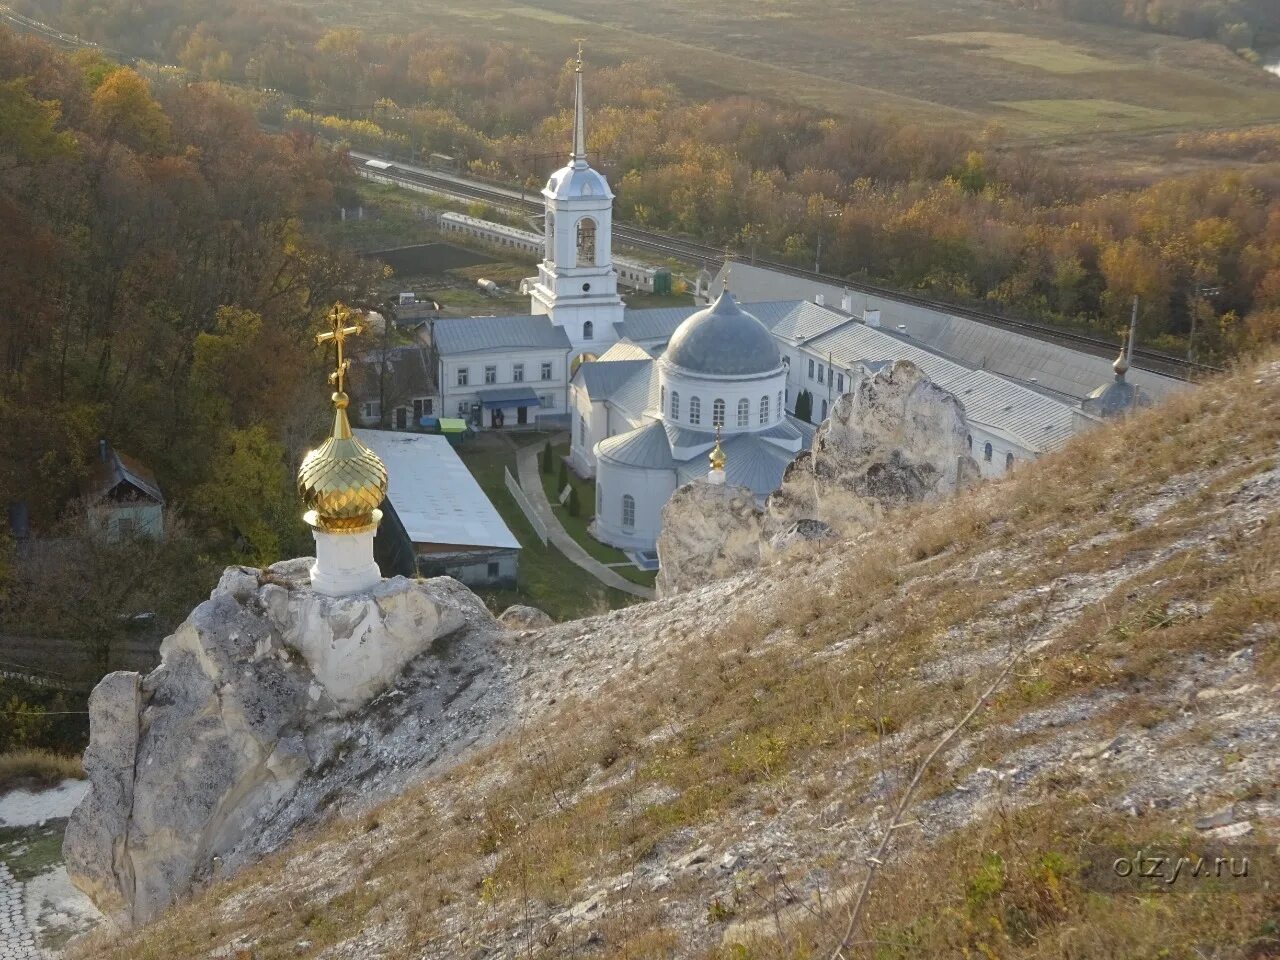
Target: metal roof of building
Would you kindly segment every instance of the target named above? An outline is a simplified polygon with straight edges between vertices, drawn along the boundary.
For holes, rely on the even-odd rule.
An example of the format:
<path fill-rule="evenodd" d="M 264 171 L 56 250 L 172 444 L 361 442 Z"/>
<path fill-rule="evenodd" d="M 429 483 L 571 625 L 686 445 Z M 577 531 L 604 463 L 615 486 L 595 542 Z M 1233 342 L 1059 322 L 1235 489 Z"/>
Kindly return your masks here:
<path fill-rule="evenodd" d="M 476 392 L 485 409 L 526 406 L 540 406 L 542 402 L 532 386 L 516 386 L 518 387 L 481 389 Z"/>
<path fill-rule="evenodd" d="M 689 448 L 703 446 L 710 447 L 715 441 L 715 435 L 713 431 L 694 430 L 664 419 L 662 422 L 670 443 L 672 447 Z"/>
<path fill-rule="evenodd" d="M 653 363 L 652 358 L 647 357 L 642 360 L 637 359 L 625 360 L 608 360 L 603 357 L 597 360 L 581 363 L 573 375 L 573 381 L 585 389 L 589 398 L 594 402 L 614 399 L 616 394 L 623 385 L 639 371 L 648 369 Z"/>
<path fill-rule="evenodd" d="M 643 347 L 628 340 L 624 339 L 615 343 L 597 359 L 601 362 L 611 362 L 625 360 L 653 360 L 653 355 Z"/>
<path fill-rule="evenodd" d="M 726 460 L 726 483 L 749 488 L 759 497 L 765 497 L 777 490 L 787 469 L 795 456 L 755 434 L 745 433 L 731 436 L 721 441 Z M 679 464 L 678 479 L 682 484 L 705 478 L 710 468 L 708 457 L 700 455 Z"/>
<path fill-rule="evenodd" d="M 866 310 L 880 310 L 882 327 L 906 334 L 922 346 L 956 359 L 969 367 L 987 369 L 1013 379 L 1037 385 L 1082 400 L 1100 386 L 1111 382 L 1110 359 L 974 320 L 872 294 L 850 290 L 852 313 L 860 318 Z M 787 274 L 742 262 L 732 263 L 732 290 L 767 325 L 763 303 L 789 297 L 808 301 L 822 295 L 828 303 L 826 308 L 811 304 L 812 309 L 843 317 L 833 307 L 840 304 L 846 288 Z M 1179 380 L 1148 371 L 1130 369 L 1130 380 L 1155 400 L 1186 385 Z M 725 267 L 721 268 L 711 287 L 712 296 L 723 288 Z M 775 334 L 793 339 L 784 328 L 771 323 Z M 813 336 L 822 331 L 798 332 L 800 336 Z"/>
<path fill-rule="evenodd" d="M 638 419 L 647 411 L 656 411 L 659 406 L 659 379 L 656 365 L 651 361 L 635 372 L 620 386 L 611 399 L 614 405 L 634 419 Z"/>
<path fill-rule="evenodd" d="M 970 369 L 958 363 L 859 322 L 851 322 L 806 342 L 803 347 L 821 355 L 830 355 L 834 368 L 850 370 L 861 364 L 875 370 L 898 359 L 909 360 L 918 366 L 932 382 L 954 394 L 964 404 L 967 418 L 980 425 L 996 428 L 1033 452 L 1045 452 L 1061 445 L 1074 434 L 1085 415 L 1074 407 L 987 371 Z"/>
<path fill-rule="evenodd" d="M 515 315 L 495 317 L 442 318 L 434 322 L 435 342 L 440 353 L 445 356 L 494 350 L 527 349 L 552 349 L 568 351 L 572 345 L 565 330 L 553 324 L 546 315 Z"/>
<path fill-rule="evenodd" d="M 660 421 L 652 421 L 636 429 L 601 441 L 596 446 L 597 456 L 621 465 L 651 469 L 675 469 L 677 464 L 672 455 L 666 432 Z"/>
<path fill-rule="evenodd" d="M 352 432 L 384 462 L 388 473 L 388 497 L 414 544 L 442 544 L 488 548 L 520 549 L 520 543 L 506 525 L 475 479 L 444 436 L 439 435 L 357 429 Z"/>
<path fill-rule="evenodd" d="M 665 343 L 683 321 L 701 308 L 691 305 L 682 307 L 672 307 L 637 310 L 628 309 L 624 313 L 624 320 L 615 326 L 620 335 L 636 342 Z"/>

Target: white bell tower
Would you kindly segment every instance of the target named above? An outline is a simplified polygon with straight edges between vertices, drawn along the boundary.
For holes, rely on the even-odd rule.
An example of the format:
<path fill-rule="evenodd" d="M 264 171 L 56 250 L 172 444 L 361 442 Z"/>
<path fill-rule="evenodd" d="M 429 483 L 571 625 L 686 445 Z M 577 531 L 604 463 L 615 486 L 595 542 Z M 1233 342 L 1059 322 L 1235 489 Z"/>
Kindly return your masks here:
<path fill-rule="evenodd" d="M 531 289 L 531 313 L 548 315 L 553 324 L 564 328 L 573 346 L 572 360 L 601 354 L 619 338 L 614 325 L 623 320 L 624 304 L 618 292 L 617 277 L 611 257 L 612 203 L 614 196 L 605 178 L 589 166 L 586 159 L 582 50 L 580 43 L 575 74 L 574 144 L 569 163 L 552 174 L 542 192 L 545 208 L 545 255 Z"/>

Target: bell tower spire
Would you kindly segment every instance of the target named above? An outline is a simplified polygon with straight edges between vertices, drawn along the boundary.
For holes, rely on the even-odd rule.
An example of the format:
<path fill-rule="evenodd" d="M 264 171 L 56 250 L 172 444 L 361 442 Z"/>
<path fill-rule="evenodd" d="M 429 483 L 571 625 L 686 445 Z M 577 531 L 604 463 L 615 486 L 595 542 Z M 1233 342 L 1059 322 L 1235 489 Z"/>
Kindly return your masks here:
<path fill-rule="evenodd" d="M 575 167 L 586 167 L 585 110 L 583 87 L 583 40 L 579 38 L 577 56 L 575 68 L 575 97 L 573 146 L 571 161 Z"/>
<path fill-rule="evenodd" d="M 612 204 L 615 197 L 606 179 L 588 163 L 586 147 L 583 42 L 579 39 L 574 68 L 573 144 L 568 163 L 551 174 L 543 190 L 545 253 L 536 277 L 527 279 L 531 314 L 548 316 L 553 324 L 565 330 L 572 348 L 571 363 L 594 358 L 617 341 L 625 307 L 618 290 L 618 275 L 612 260 Z"/>

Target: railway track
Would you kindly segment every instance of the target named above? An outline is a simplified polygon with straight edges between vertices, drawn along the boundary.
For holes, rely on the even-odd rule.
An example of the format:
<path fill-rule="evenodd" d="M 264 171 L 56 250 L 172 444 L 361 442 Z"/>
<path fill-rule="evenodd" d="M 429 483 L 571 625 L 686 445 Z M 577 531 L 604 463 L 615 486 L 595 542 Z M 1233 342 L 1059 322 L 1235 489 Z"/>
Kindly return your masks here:
<path fill-rule="evenodd" d="M 859 281 L 815 272 L 777 261 L 758 257 L 752 263 L 782 273 L 968 319 L 1080 350 L 1102 357 L 1111 357 L 1117 353 L 1119 342 L 1020 318 L 994 313 Z M 479 200 L 532 213 L 543 211 L 541 202 L 526 198 L 514 191 L 404 167 L 389 161 L 390 166 L 375 173 L 391 181 L 428 189 L 467 200 Z M 671 257 L 701 268 L 717 269 L 724 259 L 725 252 L 709 244 L 615 223 L 613 230 L 615 241 L 663 256 Z M 1218 367 L 1139 347 L 1134 350 L 1134 366 L 1184 380 L 1219 371 Z M 372 155 L 354 154 L 358 159 Z"/>

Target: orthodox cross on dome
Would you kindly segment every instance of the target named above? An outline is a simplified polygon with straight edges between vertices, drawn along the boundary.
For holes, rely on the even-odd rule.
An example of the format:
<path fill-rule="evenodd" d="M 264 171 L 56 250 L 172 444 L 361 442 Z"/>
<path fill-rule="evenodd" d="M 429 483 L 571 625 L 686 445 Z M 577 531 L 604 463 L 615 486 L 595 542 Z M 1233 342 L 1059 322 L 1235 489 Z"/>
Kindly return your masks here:
<path fill-rule="evenodd" d="M 344 358 L 343 345 L 346 337 L 362 334 L 364 327 L 359 323 L 346 325 L 351 313 L 340 304 L 335 304 L 330 319 L 331 331 L 315 335 L 316 343 L 322 345 L 332 341 L 336 344 L 336 364 L 334 372 L 329 375 L 329 383 L 334 386 L 337 393 L 344 393 L 345 377 L 350 361 Z"/>

